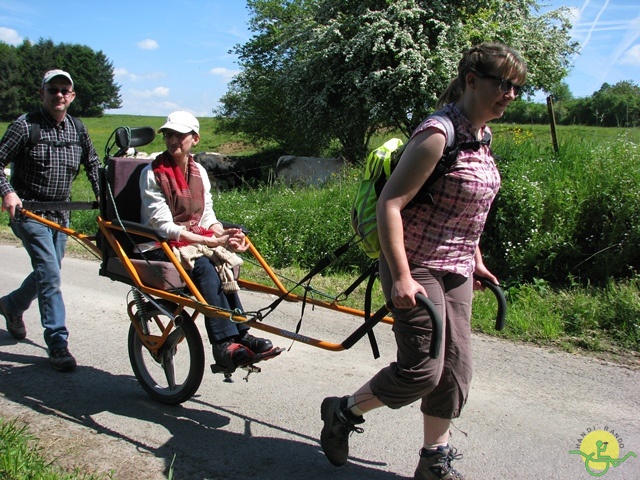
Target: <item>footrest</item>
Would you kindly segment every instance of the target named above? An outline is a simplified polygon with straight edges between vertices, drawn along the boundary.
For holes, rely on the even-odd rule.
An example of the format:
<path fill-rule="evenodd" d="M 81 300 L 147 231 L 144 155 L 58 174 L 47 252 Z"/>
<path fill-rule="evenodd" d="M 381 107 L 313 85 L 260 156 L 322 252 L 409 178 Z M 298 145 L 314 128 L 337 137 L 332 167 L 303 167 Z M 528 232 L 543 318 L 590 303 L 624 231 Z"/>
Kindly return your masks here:
<path fill-rule="evenodd" d="M 254 364 L 258 362 L 271 359 L 285 351 L 285 348 L 275 347 L 267 351 L 257 354 L 256 354 L 247 362 L 243 364 L 237 366 L 241 367 Z"/>
<path fill-rule="evenodd" d="M 286 350 L 283 348 L 275 347 L 267 351 L 256 354 L 251 357 L 244 362 L 237 364 L 231 371 L 227 366 L 216 363 L 212 364 L 211 369 L 212 373 L 223 373 L 227 382 L 232 382 L 231 375 L 237 368 L 241 368 L 247 370 L 249 374 L 256 372 L 261 372 L 260 368 L 255 366 L 256 363 L 274 358 Z"/>

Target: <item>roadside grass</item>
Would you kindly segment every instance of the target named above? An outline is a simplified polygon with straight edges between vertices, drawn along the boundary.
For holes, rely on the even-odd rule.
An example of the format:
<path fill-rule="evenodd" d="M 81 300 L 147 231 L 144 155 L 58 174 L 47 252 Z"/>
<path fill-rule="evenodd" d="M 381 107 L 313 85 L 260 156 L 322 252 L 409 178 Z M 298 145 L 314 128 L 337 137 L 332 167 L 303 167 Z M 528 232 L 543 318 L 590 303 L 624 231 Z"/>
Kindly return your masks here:
<path fill-rule="evenodd" d="M 14 480 L 105 480 L 113 478 L 112 474 L 99 474 L 83 472 L 78 469 L 66 471 L 55 465 L 55 462 L 46 459 L 45 453 L 39 445 L 38 439 L 33 436 L 26 425 L 19 426 L 16 419 L 8 421 L 0 417 L 0 479 Z"/>

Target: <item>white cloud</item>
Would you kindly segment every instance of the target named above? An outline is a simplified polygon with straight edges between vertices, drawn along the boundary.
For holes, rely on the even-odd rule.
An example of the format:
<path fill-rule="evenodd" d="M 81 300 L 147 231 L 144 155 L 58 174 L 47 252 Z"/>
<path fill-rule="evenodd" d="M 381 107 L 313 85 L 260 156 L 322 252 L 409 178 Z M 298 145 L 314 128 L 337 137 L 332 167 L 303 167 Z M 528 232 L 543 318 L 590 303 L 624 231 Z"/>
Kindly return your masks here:
<path fill-rule="evenodd" d="M 166 74 L 165 72 L 160 72 L 156 71 L 158 72 L 150 72 L 144 75 L 143 78 L 152 80 L 156 80 L 162 78 L 163 78 L 167 75 Z"/>
<path fill-rule="evenodd" d="M 625 52 L 620 62 L 621 64 L 625 65 L 640 66 L 640 44 L 636 44 Z"/>
<path fill-rule="evenodd" d="M 150 90 L 130 90 L 131 95 L 138 98 L 164 97 L 168 97 L 171 90 L 167 87 L 157 87 Z"/>
<path fill-rule="evenodd" d="M 216 67 L 211 69 L 209 73 L 214 76 L 219 76 L 226 80 L 230 80 L 234 76 L 238 74 L 240 70 L 233 70 L 222 67 Z"/>
<path fill-rule="evenodd" d="M 128 72 L 126 69 L 122 68 L 114 68 L 114 76 L 117 78 L 124 78 L 135 82 L 139 79 L 139 78 L 140 77 L 135 74 Z"/>
<path fill-rule="evenodd" d="M 124 68 L 114 68 L 114 76 L 118 78 L 123 79 L 129 80 L 135 82 L 143 80 L 156 80 L 164 77 L 167 75 L 163 72 L 152 72 L 144 74 L 137 74 L 130 72 Z"/>
<path fill-rule="evenodd" d="M 10 28 L 4 27 L 0 27 L 0 41 L 10 45 L 18 45 L 22 43 L 23 39 L 16 30 Z"/>
<path fill-rule="evenodd" d="M 157 41 L 152 39 L 146 39 L 142 41 L 137 43 L 138 47 L 144 50 L 154 50 L 160 47 Z"/>
<path fill-rule="evenodd" d="M 567 7 L 567 15 L 570 21 L 574 26 L 580 21 L 581 15 L 581 10 L 576 7 Z"/>

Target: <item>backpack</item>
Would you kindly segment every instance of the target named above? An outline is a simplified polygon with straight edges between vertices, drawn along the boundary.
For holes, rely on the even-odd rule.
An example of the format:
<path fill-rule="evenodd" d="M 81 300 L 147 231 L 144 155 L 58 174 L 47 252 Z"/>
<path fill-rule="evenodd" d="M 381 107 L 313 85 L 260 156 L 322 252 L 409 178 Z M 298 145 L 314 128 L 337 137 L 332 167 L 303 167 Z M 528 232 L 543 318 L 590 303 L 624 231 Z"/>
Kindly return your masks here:
<path fill-rule="evenodd" d="M 351 211 L 351 224 L 359 244 L 366 255 L 373 259 L 378 259 L 381 249 L 377 230 L 376 207 L 378 198 L 386 182 L 397 164 L 405 146 L 399 138 L 392 138 L 371 152 L 366 159 L 364 175 L 358 187 Z M 441 122 L 445 128 L 447 141 L 444 151 L 434 170 L 414 198 L 411 203 L 426 204 L 434 204 L 430 191 L 436 181 L 448 173 L 455 162 L 460 151 L 467 150 L 477 151 L 481 145 L 490 145 L 491 135 L 487 130 L 482 141 L 456 143 L 457 137 L 452 121 L 449 116 L 440 110 L 432 114 L 427 118 L 434 118 Z"/>
<path fill-rule="evenodd" d="M 85 126 L 81 120 L 70 115 L 69 116 L 74 124 L 77 131 L 79 140 L 72 142 L 64 142 L 49 140 L 40 140 L 40 122 L 44 121 L 41 111 L 35 111 L 27 114 L 26 119 L 29 126 L 29 141 L 26 148 L 31 149 L 34 145 L 42 144 L 52 146 L 59 146 L 82 145 L 82 139 L 86 134 L 86 130 Z"/>

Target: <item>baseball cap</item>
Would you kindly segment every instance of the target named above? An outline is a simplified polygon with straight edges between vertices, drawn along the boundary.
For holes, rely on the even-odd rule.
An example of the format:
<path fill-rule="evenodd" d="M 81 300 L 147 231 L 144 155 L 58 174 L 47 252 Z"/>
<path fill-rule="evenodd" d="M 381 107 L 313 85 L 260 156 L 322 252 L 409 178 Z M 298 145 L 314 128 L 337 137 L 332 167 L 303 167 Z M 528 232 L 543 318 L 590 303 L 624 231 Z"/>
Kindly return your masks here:
<path fill-rule="evenodd" d="M 65 71 L 59 69 L 55 69 L 53 70 L 47 71 L 44 75 L 42 82 L 42 87 L 51 80 L 55 77 L 60 76 L 62 76 L 68 79 L 71 83 L 71 84 L 73 88 L 74 84 L 70 74 Z"/>
<path fill-rule="evenodd" d="M 166 129 L 174 130 L 180 133 L 188 133 L 193 131 L 199 135 L 199 121 L 191 113 L 184 111 L 177 111 L 172 113 L 168 116 L 164 125 L 158 129 L 158 133 Z"/>

